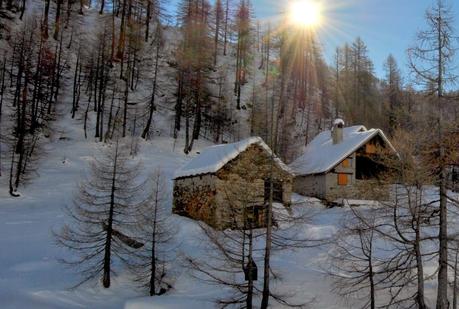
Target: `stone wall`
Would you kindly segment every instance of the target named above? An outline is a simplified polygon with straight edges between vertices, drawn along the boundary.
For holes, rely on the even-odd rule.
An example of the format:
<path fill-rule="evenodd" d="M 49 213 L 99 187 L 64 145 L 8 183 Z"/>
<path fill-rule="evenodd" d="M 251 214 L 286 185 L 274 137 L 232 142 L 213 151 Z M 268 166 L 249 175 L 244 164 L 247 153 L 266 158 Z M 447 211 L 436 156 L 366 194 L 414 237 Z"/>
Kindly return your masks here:
<path fill-rule="evenodd" d="M 216 228 L 221 229 L 244 226 L 244 210 L 254 206 L 261 206 L 265 204 L 264 188 L 265 184 L 265 179 L 269 179 L 270 173 L 270 156 L 263 148 L 257 145 L 252 145 L 235 159 L 229 162 L 214 175 L 208 174 L 207 175 L 176 179 L 174 185 L 174 198 L 173 213 L 186 216 L 203 221 Z M 274 179 L 282 184 L 283 192 L 282 197 L 285 205 L 289 205 L 291 200 L 293 176 L 275 164 L 273 168 Z"/>
<path fill-rule="evenodd" d="M 313 175 L 299 176 L 295 177 L 294 182 L 293 190 L 299 194 L 306 196 L 311 196 L 319 198 L 324 199 L 326 194 L 326 188 L 325 181 L 326 183 L 325 174 L 316 174 L 318 175 Z"/>
<path fill-rule="evenodd" d="M 264 187 L 265 185 L 265 179 L 269 179 L 271 167 L 269 154 L 264 149 L 257 145 L 252 145 L 235 159 L 225 165 L 222 169 L 217 172 L 218 181 L 216 182 L 217 190 L 217 203 L 221 212 L 222 224 L 226 227 L 236 224 L 241 227 L 244 223 L 244 214 L 243 209 L 246 207 L 265 205 Z M 285 171 L 276 164 L 273 165 L 273 177 L 275 181 L 279 181 L 282 185 L 283 193 L 283 203 L 287 206 L 291 204 L 291 199 L 293 180 L 293 176 L 289 173 Z"/>
<path fill-rule="evenodd" d="M 344 160 L 328 173 L 300 176 L 295 177 L 294 184 L 294 191 L 305 196 L 311 196 L 323 199 L 331 200 L 337 197 L 345 197 L 353 195 L 353 186 L 355 183 L 355 154 L 352 154 L 347 158 L 349 166 L 343 164 Z M 346 174 L 348 178 L 348 185 L 338 185 L 338 174 L 341 173 Z"/>
<path fill-rule="evenodd" d="M 353 154 L 345 159 L 348 160 L 349 164 L 347 167 L 343 165 L 344 160 L 331 171 L 325 175 L 325 184 L 326 192 L 324 198 L 330 201 L 332 201 L 338 198 L 356 198 L 356 192 L 354 187 L 356 182 L 355 174 L 356 166 L 356 156 L 354 152 Z M 348 179 L 347 185 L 340 185 L 338 182 L 338 177 L 339 173 L 347 175 Z"/>
<path fill-rule="evenodd" d="M 173 201 L 173 213 L 203 221 L 212 226 L 219 226 L 219 221 L 215 199 L 216 195 L 216 188 L 215 183 L 217 179 L 214 175 L 209 174 L 205 175 L 179 179 L 174 180 Z"/>

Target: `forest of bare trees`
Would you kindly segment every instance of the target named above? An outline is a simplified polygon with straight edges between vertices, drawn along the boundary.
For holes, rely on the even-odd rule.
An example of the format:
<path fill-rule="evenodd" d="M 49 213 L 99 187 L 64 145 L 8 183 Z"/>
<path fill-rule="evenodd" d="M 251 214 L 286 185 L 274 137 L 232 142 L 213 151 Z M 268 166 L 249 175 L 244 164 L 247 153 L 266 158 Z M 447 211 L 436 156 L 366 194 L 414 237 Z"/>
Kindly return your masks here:
<path fill-rule="evenodd" d="M 116 127 L 122 126 L 122 136 L 139 135 L 144 138 L 152 138 L 155 114 L 174 109 L 172 137 L 185 139 L 184 153 L 189 153 L 193 149 L 194 141 L 201 138 L 217 141 L 228 141 L 240 138 L 249 131 L 268 140 L 274 135 L 276 151 L 289 163 L 316 133 L 328 127 L 335 116 L 345 118 L 348 123 L 384 128 L 390 135 L 398 128 L 414 129 L 420 115 L 427 113 L 432 103 L 427 94 L 438 88 L 431 77 L 425 77 L 421 67 L 417 72 L 426 94 L 402 75 L 395 58 L 389 55 L 385 64 L 385 79 L 377 79 L 365 42 L 361 38 L 336 49 L 333 63 L 326 64 L 317 33 L 287 23 L 278 31 L 271 26 L 255 22 L 250 1 L 217 1 L 214 7 L 208 2 L 183 1 L 178 7 L 177 26 L 173 31 L 169 24 L 173 18 L 160 1 L 111 1 L 68 3 L 44 1 L 42 15 L 32 12 L 22 16 L 23 23 L 9 38 L 10 48 L 3 53 L 2 70 L 2 106 L 10 105 L 16 108 L 15 115 L 4 116 L 2 162 L 10 161 L 11 194 L 15 192 L 33 165 L 34 156 L 47 122 L 53 119 L 56 102 L 71 92 L 72 102 L 71 116 L 82 122 L 86 138 L 92 136 L 102 141 L 110 140 Z M 82 23 L 87 6 L 97 7 L 100 17 L 94 20 L 94 29 L 89 32 Z M 22 12 L 23 4 L 10 1 L 5 6 L 3 20 L 7 28 L 17 9 Z M 444 100 L 450 121 L 457 121 L 457 107 Z M 274 127 L 270 130 L 270 110 L 274 104 Z M 248 108 L 250 113 L 248 121 L 242 116 Z M 444 76 L 442 84 L 451 78 Z M 9 118 L 16 118 L 15 126 Z M 410 49 L 414 58 L 416 49 Z M 441 92 L 448 92 L 450 88 L 446 87 Z"/>

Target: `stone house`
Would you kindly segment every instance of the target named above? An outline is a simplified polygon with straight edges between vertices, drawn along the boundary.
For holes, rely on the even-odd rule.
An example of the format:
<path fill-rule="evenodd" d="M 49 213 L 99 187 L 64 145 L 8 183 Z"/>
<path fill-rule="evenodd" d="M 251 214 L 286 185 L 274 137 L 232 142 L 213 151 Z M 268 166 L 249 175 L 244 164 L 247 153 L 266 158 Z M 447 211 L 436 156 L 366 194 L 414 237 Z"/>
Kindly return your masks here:
<path fill-rule="evenodd" d="M 445 168 L 447 184 L 447 189 L 459 192 L 459 123 L 458 126 L 455 128 L 450 129 L 443 132 L 443 143 L 445 159 Z M 438 143 L 434 142 L 433 145 L 428 145 L 432 148 L 427 151 L 425 151 L 426 155 L 425 159 L 429 162 L 432 162 L 432 172 L 434 175 L 439 173 L 437 169 L 439 161 L 438 159 L 440 155 L 439 152 L 439 147 Z"/>
<path fill-rule="evenodd" d="M 457 192 L 459 192 L 459 161 L 452 163 L 447 167 L 448 187 L 449 188 L 454 191 Z"/>
<path fill-rule="evenodd" d="M 389 149 L 391 153 L 397 153 L 381 129 L 372 129 L 368 130 L 362 125 L 344 127 L 344 120 L 338 119 L 334 121 L 332 130 L 323 131 L 313 139 L 307 146 L 303 154 L 289 165 L 295 174 L 294 185 L 294 191 L 303 195 L 316 197 L 331 202 L 339 198 L 359 199 L 363 197 L 357 187 L 368 180 L 377 178 L 378 174 L 384 167 L 379 159 L 382 152 Z"/>
<path fill-rule="evenodd" d="M 271 167 L 273 178 L 273 200 L 286 206 L 290 205 L 293 181 L 293 176 L 290 169 L 278 158 L 274 157 L 274 164 L 271 164 L 271 149 L 258 137 L 252 137 L 236 143 L 217 145 L 206 148 L 175 173 L 174 179 L 173 200 L 173 213 L 202 221 L 217 229 L 259 227 L 265 226 L 266 206 L 269 198 Z"/>
<path fill-rule="evenodd" d="M 445 143 L 444 141 L 446 156 L 446 169 L 447 185 L 448 189 L 452 190 L 459 193 L 459 127 L 455 129 L 450 131 L 445 134 Z"/>
<path fill-rule="evenodd" d="M 452 191 L 459 192 L 459 124 L 457 124 L 456 127 L 448 130 L 444 134 L 444 140 L 443 144 L 445 148 L 446 164 L 446 168 L 447 188 Z M 435 154 L 437 152 L 432 152 Z"/>

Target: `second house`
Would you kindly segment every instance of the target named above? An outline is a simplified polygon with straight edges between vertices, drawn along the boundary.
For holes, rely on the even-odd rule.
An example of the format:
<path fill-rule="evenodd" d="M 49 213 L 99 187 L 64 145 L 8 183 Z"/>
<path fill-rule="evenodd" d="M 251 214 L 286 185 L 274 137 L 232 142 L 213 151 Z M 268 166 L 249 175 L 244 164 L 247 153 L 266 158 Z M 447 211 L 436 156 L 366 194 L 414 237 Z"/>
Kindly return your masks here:
<path fill-rule="evenodd" d="M 387 168 L 382 164 L 381 157 L 389 155 L 396 155 L 396 151 L 381 129 L 367 129 L 362 125 L 344 127 L 344 120 L 338 119 L 334 121 L 332 130 L 323 131 L 313 139 L 307 146 L 304 153 L 288 166 L 295 172 L 294 191 L 305 196 L 314 196 L 331 202 L 339 198 L 356 199 L 369 198 L 364 185 L 369 184 L 369 180 L 377 179 L 381 172 Z"/>

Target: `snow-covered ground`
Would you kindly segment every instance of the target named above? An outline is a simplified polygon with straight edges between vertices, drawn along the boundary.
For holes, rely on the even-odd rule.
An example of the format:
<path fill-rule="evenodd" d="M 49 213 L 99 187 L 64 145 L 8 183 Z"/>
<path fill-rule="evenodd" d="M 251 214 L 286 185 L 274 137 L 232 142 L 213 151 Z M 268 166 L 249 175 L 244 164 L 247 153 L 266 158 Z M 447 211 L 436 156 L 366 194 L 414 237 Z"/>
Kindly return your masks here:
<path fill-rule="evenodd" d="M 7 190 L 7 177 L 0 177 L 0 308 L 127 308 L 132 309 L 153 308 L 214 308 L 213 300 L 219 292 L 219 288 L 208 286 L 192 278 L 187 270 L 182 267 L 178 261 L 173 267 L 177 277 L 172 291 L 167 295 L 151 298 L 132 284 L 126 271 L 121 270 L 114 278 L 112 288 L 103 289 L 98 282 L 92 282 L 74 289 L 70 288 L 80 280 L 77 270 L 68 268 L 57 260 L 70 254 L 56 245 L 52 232 L 60 227 L 68 219 L 63 208 L 70 204 L 78 182 L 84 179 L 87 163 L 98 147 L 98 143 L 84 139 L 79 120 L 70 120 L 67 115 L 53 125 L 53 134 L 45 144 L 46 154 L 39 160 L 37 169 L 32 180 L 20 189 L 21 197 L 17 198 L 10 197 Z M 292 253 L 276 254 L 273 258 L 274 265 L 284 276 L 283 287 L 295 292 L 296 298 L 305 300 L 316 298 L 319 308 L 342 308 L 342 304 L 329 291 L 329 286 L 319 267 L 320 261 L 326 257 L 326 253 L 320 249 L 303 249 Z M 183 154 L 181 142 L 167 137 L 154 137 L 151 141 L 141 142 L 139 156 L 142 160 L 145 172 L 152 171 L 159 166 L 170 180 L 177 169 L 191 158 Z M 317 200 L 295 196 L 296 207 L 304 207 L 318 214 L 312 223 L 304 226 L 304 233 L 310 235 L 331 234 L 335 229 L 335 225 L 345 209 L 324 209 Z M 199 252 L 201 239 L 199 226 L 191 220 L 173 215 L 173 221 L 179 228 L 176 239 L 179 251 L 204 256 L 205 252 Z M 201 141 L 197 144 L 196 151 L 209 143 Z"/>
<path fill-rule="evenodd" d="M 113 279 L 112 287 L 104 290 L 97 280 L 71 290 L 80 278 L 77 270 L 68 268 L 57 259 L 68 256 L 69 252 L 57 246 L 52 233 L 68 220 L 63 208 L 70 204 L 78 182 L 84 179 L 88 161 L 95 152 L 100 143 L 84 139 L 80 120 L 71 120 L 67 114 L 54 124 L 50 139 L 44 142 L 46 153 L 39 161 L 37 169 L 32 180 L 20 189 L 21 197 L 15 198 L 8 196 L 6 177 L 0 177 L 0 308 L 121 308 L 132 309 L 155 308 L 215 308 L 214 298 L 222 292 L 219 287 L 209 286 L 193 278 L 177 257 L 172 266 L 175 278 L 174 289 L 165 295 L 156 297 L 146 297 L 145 291 L 139 290 L 132 282 L 127 271 L 120 269 Z M 283 276 L 282 289 L 294 295 L 293 301 L 303 302 L 315 299 L 312 308 L 353 308 L 352 303 L 345 303 L 332 293 L 329 279 L 324 275 L 323 266 L 327 258 L 327 247 L 298 249 L 294 251 L 278 252 L 272 258 L 274 269 Z M 184 156 L 182 141 L 162 136 L 155 136 L 149 142 L 141 141 L 138 156 L 142 159 L 145 174 L 160 167 L 169 180 L 178 168 L 190 160 L 193 155 Z M 294 195 L 294 207 L 299 211 L 313 216 L 311 221 L 303 225 L 301 233 L 312 238 L 332 235 L 337 230 L 340 220 L 349 211 L 348 207 L 327 209 L 316 199 Z M 202 233 L 197 223 L 192 220 L 173 215 L 172 223 L 179 229 L 175 238 L 178 256 L 185 254 L 205 257 Z M 426 290 L 431 301 L 434 297 L 435 286 L 427 281 Z M 195 152 L 210 144 L 204 141 L 198 141 Z M 434 265 L 426 265 L 426 273 L 435 273 Z M 171 190 L 172 180 L 167 183 Z"/>
<path fill-rule="evenodd" d="M 57 260 L 68 256 L 69 252 L 57 246 L 52 233 L 68 220 L 63 208 L 70 204 L 78 182 L 84 179 L 89 160 L 100 144 L 90 139 L 85 140 L 80 120 L 70 120 L 69 114 L 64 114 L 53 126 L 51 138 L 43 143 L 46 151 L 40 159 L 32 180 L 20 189 L 21 196 L 17 198 L 10 197 L 7 190 L 7 177 L 0 177 L 0 308 L 121 308 L 132 309 L 155 308 L 215 308 L 214 300 L 222 291 L 219 287 L 209 286 L 193 278 L 188 270 L 180 262 L 180 258 L 175 259 L 172 267 L 175 278 L 174 289 L 162 296 L 146 297 L 145 291 L 139 290 L 132 282 L 127 271 L 119 268 L 109 289 L 103 289 L 97 280 L 71 290 L 80 278 L 77 270 L 68 268 Z M 330 282 L 323 270 L 327 257 L 327 247 L 298 249 L 294 251 L 278 252 L 272 258 L 273 266 L 283 278 L 281 289 L 294 295 L 292 301 L 303 302 L 315 299 L 312 308 L 353 308 L 355 304 L 345 303 L 331 292 Z M 187 156 L 183 153 L 183 141 L 164 136 L 155 136 L 149 141 L 140 141 L 138 157 L 142 160 L 145 174 L 160 167 L 168 179 L 172 178 L 176 170 L 191 159 L 193 155 Z M 311 221 L 301 227 L 301 234 L 312 238 L 329 236 L 336 232 L 340 221 L 349 211 L 348 207 L 327 209 L 316 199 L 294 195 L 293 205 L 295 209 L 312 217 Z M 176 237 L 177 256 L 186 254 L 205 258 L 202 233 L 197 222 L 171 214 L 173 223 L 178 229 Z M 435 286 L 432 281 L 427 281 L 426 290 L 430 305 L 434 298 Z M 194 153 L 211 143 L 201 140 L 196 145 Z M 426 273 L 431 274 L 435 272 L 435 263 L 426 264 Z M 169 181 L 169 191 L 173 184 Z"/>

